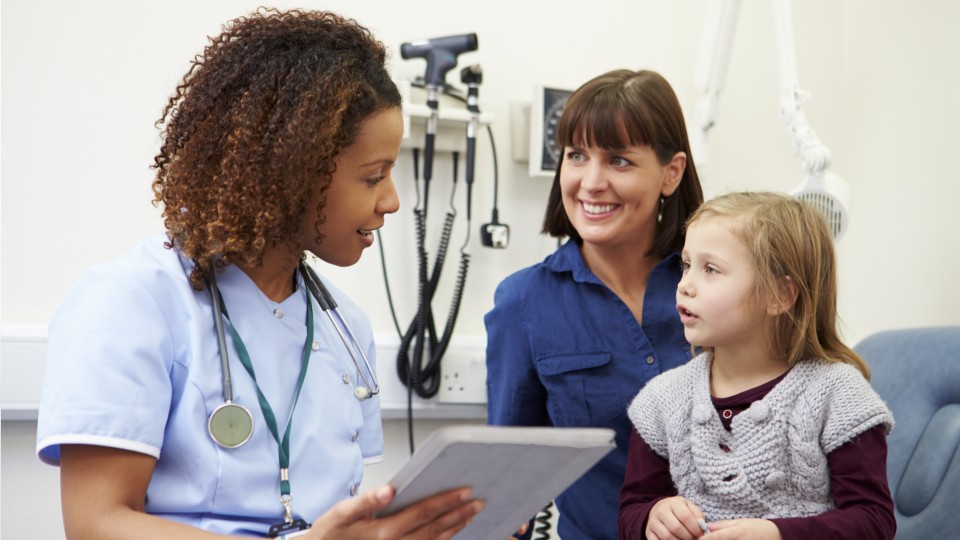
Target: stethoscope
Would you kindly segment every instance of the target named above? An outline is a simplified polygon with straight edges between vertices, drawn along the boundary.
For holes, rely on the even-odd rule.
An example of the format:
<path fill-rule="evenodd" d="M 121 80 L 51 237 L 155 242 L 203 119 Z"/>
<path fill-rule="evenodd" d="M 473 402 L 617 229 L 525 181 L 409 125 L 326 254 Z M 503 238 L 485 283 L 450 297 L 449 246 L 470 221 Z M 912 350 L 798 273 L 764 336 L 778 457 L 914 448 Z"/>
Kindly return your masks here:
<path fill-rule="evenodd" d="M 248 408 L 233 401 L 232 385 L 223 320 L 223 310 L 222 299 L 216 283 L 215 271 L 211 271 L 209 275 L 208 288 L 211 294 L 214 320 L 221 364 L 223 404 L 219 405 L 210 415 L 208 421 L 208 431 L 212 439 L 220 446 L 226 448 L 235 448 L 241 446 L 251 438 L 253 431 L 253 417 Z M 354 395 L 360 400 L 365 400 L 379 393 L 380 389 L 377 378 L 369 360 L 347 320 L 338 309 L 338 305 L 313 269 L 302 261 L 298 267 L 308 289 L 330 321 L 360 374 L 364 384 L 354 388 Z M 366 370 L 363 369 L 354 349 L 359 352 Z M 312 311 L 308 304 L 308 312 Z M 308 294 L 307 303 L 310 299 Z"/>

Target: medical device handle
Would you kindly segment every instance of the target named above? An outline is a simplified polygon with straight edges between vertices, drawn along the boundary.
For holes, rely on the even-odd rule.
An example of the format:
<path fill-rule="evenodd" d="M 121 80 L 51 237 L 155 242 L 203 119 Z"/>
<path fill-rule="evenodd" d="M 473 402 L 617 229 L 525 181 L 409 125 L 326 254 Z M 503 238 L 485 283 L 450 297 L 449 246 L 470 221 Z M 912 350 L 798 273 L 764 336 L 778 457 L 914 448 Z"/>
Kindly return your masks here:
<path fill-rule="evenodd" d="M 422 205 L 423 215 L 426 216 L 428 208 L 430 180 L 432 179 L 432 174 L 435 146 L 435 140 L 439 117 L 439 107 L 438 100 L 439 90 L 437 86 L 428 84 L 426 87 L 427 95 L 427 105 L 430 111 L 430 115 L 427 120 L 424 147 L 423 178 L 423 188 Z"/>
<path fill-rule="evenodd" d="M 467 127 L 466 150 L 466 163 L 465 176 L 467 205 L 466 214 L 468 223 L 472 215 L 472 188 L 475 176 L 476 142 L 476 132 L 479 126 L 479 86 L 482 81 L 482 67 L 476 64 L 464 68 L 461 72 L 461 81 L 467 85 L 467 109 L 471 115 Z"/>

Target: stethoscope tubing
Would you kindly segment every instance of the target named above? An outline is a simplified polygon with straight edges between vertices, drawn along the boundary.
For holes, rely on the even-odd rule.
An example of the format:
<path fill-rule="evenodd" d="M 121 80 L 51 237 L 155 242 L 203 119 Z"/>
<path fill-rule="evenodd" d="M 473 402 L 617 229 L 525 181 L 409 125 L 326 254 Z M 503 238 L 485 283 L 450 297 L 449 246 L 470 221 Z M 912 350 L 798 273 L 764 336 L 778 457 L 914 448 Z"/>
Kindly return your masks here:
<path fill-rule="evenodd" d="M 216 282 L 215 269 L 209 273 L 208 288 L 210 292 L 221 367 L 222 393 L 224 403 L 217 407 L 208 419 L 208 431 L 216 443 L 226 448 L 235 448 L 245 443 L 252 434 L 252 416 L 247 408 L 233 402 L 232 382 L 223 318 L 222 299 Z M 354 390 L 355 396 L 362 401 L 380 393 L 380 387 L 371 363 L 360 344 L 351 326 L 338 308 L 337 303 L 314 271 L 305 263 L 301 261 L 299 270 L 304 277 L 304 283 L 330 321 L 351 358 L 363 382 L 363 386 L 357 386 Z M 223 442 L 221 437 L 214 433 L 214 419 L 221 410 L 226 408 L 240 409 L 249 421 L 248 431 L 234 443 Z M 363 367 L 354 350 L 359 351 L 363 363 Z"/>
<path fill-rule="evenodd" d="M 223 398 L 226 403 L 231 403 L 233 399 L 231 374 L 229 364 L 221 306 L 221 300 L 215 277 L 215 270 L 210 272 L 208 288 L 210 291 L 212 301 L 214 317 L 214 321 L 217 337 L 219 354 L 221 363 L 222 388 Z"/>
<path fill-rule="evenodd" d="M 317 300 L 321 308 L 328 317 L 356 367 L 367 389 L 366 395 L 362 398 L 359 392 L 356 397 L 363 399 L 377 395 L 380 391 L 380 387 L 376 378 L 372 365 L 360 344 L 352 328 L 340 311 L 337 304 L 328 290 L 316 274 L 314 270 L 305 263 L 301 263 L 301 270 L 306 277 L 305 282 L 307 287 Z M 366 371 L 361 367 L 360 362 L 355 353 L 354 349 L 360 353 Z M 349 342 L 341 327 L 349 334 Z M 340 324 L 335 320 L 339 318 Z M 370 378 L 366 377 L 369 372 Z"/>

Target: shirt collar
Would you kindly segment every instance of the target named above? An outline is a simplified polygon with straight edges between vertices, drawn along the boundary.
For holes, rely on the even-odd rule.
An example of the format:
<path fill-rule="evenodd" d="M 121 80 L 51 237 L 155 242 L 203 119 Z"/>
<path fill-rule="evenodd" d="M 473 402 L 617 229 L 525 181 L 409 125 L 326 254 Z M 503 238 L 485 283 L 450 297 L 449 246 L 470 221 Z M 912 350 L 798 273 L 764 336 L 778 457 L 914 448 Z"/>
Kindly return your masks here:
<path fill-rule="evenodd" d="M 602 283 L 585 264 L 577 243 L 569 239 L 548 259 L 547 266 L 551 271 L 559 273 L 571 272 L 575 282 Z M 674 252 L 665 257 L 662 261 L 658 263 L 651 275 L 659 268 L 670 265 L 679 268 L 680 253 Z"/>

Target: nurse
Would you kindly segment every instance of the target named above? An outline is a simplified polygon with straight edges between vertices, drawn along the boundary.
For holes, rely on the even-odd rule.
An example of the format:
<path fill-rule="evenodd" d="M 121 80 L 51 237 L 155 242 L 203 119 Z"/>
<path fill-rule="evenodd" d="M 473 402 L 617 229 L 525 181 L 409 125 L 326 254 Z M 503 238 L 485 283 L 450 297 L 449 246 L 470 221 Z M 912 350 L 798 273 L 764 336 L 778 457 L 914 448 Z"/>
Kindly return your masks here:
<path fill-rule="evenodd" d="M 675 293 L 681 274 L 679 253 L 684 239 L 683 222 L 702 202 L 702 191 L 692 159 L 682 111 L 672 88 L 659 74 L 649 71 L 616 70 L 600 75 L 581 86 L 569 97 L 557 129 L 557 143 L 563 152 L 548 200 L 542 232 L 567 241 L 542 262 L 507 277 L 496 289 L 494 308 L 484 317 L 487 331 L 488 417 L 490 424 L 507 425 L 614 428 L 618 447 L 557 498 L 560 538 L 617 539 L 619 492 L 625 476 L 627 450 L 632 427 L 626 413 L 629 401 L 650 378 L 688 361 L 691 353 L 675 308 Z"/>
<path fill-rule="evenodd" d="M 385 47 L 355 22 L 329 13 L 261 10 L 228 24 L 197 58 L 167 104 L 162 117 L 163 143 L 155 161 L 154 202 L 162 207 L 165 231 L 117 259 L 88 270 L 65 298 L 49 328 L 48 362 L 38 428 L 38 455 L 43 461 L 60 466 L 64 524 L 68 538 L 190 539 L 302 534 L 301 539 L 352 538 L 449 539 L 483 507 L 466 489 L 439 494 L 386 519 L 373 516 L 394 497 L 389 485 L 358 495 L 364 465 L 382 460 L 383 438 L 376 385 L 361 352 L 372 358 L 375 348 L 369 321 L 352 300 L 304 266 L 307 253 L 335 266 L 351 266 L 373 242 L 373 234 L 399 205 L 391 174 L 403 133 L 400 96 L 385 68 Z M 341 315 L 330 319 L 322 309 L 332 297 Z M 317 299 L 310 291 L 324 286 L 330 293 Z M 337 332 L 350 326 L 343 341 Z"/>

